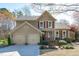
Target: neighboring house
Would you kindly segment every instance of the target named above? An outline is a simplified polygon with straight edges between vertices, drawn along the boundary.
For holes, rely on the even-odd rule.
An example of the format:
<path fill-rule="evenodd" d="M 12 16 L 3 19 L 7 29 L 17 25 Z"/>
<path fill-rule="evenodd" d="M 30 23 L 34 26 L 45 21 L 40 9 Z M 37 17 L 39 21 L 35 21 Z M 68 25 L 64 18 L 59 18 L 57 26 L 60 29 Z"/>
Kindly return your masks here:
<path fill-rule="evenodd" d="M 40 42 L 40 39 L 47 40 L 52 40 L 50 41 L 55 40 L 56 37 L 58 37 L 58 35 L 61 36 L 59 35 L 63 33 L 64 35 L 63 34 L 61 38 L 70 37 L 70 34 L 69 29 L 71 28 L 67 27 L 66 24 L 65 26 L 63 25 L 63 28 L 62 25 L 57 25 L 55 24 L 56 20 L 48 11 L 45 11 L 42 15 L 38 16 L 30 16 L 26 17 L 28 16 L 23 16 L 16 19 L 16 26 L 14 30 L 12 31 L 13 37 L 13 42 L 17 44 L 26 44 L 24 43 L 32 44 L 36 44 Z M 57 33 L 57 31 L 60 32 L 62 31 L 62 33 L 58 34 L 60 33 Z M 65 27 L 66 25 L 66 27 L 68 28 L 65 28 Z"/>

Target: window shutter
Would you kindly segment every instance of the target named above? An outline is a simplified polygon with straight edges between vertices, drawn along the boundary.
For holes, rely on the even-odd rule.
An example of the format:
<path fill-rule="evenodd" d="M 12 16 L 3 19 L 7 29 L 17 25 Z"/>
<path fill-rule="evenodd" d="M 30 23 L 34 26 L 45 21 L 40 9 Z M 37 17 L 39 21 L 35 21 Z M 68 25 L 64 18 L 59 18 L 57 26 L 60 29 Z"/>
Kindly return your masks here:
<path fill-rule="evenodd" d="M 54 28 L 54 21 L 52 21 L 52 28 Z"/>
<path fill-rule="evenodd" d="M 39 27 L 39 20 L 38 22 L 38 29 Z"/>
<path fill-rule="evenodd" d="M 46 21 L 46 28 L 48 28 L 48 21 Z"/>
<path fill-rule="evenodd" d="M 45 20 L 44 22 L 44 29 L 45 27 Z"/>

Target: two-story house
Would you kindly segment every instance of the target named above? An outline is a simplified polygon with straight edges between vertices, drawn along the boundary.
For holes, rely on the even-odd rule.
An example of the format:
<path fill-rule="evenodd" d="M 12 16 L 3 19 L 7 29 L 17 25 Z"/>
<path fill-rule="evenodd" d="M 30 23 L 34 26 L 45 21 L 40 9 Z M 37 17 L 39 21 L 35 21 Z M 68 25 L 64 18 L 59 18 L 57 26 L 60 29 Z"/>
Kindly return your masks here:
<path fill-rule="evenodd" d="M 32 44 L 36 44 L 40 42 L 41 36 L 43 40 L 52 40 L 50 41 L 54 40 L 56 40 L 54 39 L 58 36 L 56 35 L 60 35 L 59 37 L 61 37 L 61 35 L 60 33 L 56 31 L 59 31 L 61 29 L 59 28 L 56 27 L 58 26 L 58 27 L 60 26 L 56 25 L 55 24 L 56 20 L 48 11 L 44 11 L 46 12 L 43 12 L 43 14 L 39 16 L 22 16 L 17 18 L 16 21 L 16 26 L 12 32 L 13 40 L 14 43 L 19 44 L 26 44 L 24 43 Z M 66 29 L 66 28 L 63 29 L 62 24 L 60 27 L 61 27 L 62 27 L 61 30 L 62 28 L 64 31 L 67 30 L 69 31 L 69 28 Z M 69 33 L 64 33 L 67 34 Z M 68 35 L 67 37 L 69 37 Z"/>

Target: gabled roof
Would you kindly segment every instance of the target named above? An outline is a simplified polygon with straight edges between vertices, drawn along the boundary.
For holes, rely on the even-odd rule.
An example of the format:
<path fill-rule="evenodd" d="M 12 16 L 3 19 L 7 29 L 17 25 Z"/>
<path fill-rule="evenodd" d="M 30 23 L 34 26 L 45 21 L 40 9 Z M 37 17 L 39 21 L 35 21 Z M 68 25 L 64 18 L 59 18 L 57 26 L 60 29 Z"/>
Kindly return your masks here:
<path fill-rule="evenodd" d="M 20 21 L 29 20 L 33 21 L 32 20 L 34 21 L 37 20 L 44 15 L 47 15 L 54 20 L 57 20 L 47 11 L 45 11 L 41 14 L 43 15 L 37 16 L 21 16 L 16 18 L 16 21 Z"/>
<path fill-rule="evenodd" d="M 48 11 L 44 11 L 41 16 L 39 16 L 37 20 L 41 18 L 42 16 L 46 15 L 54 20 L 56 20 Z"/>
<path fill-rule="evenodd" d="M 19 16 L 21 17 L 17 17 L 16 20 L 16 21 L 20 21 L 29 20 L 35 20 L 40 16 Z"/>
<path fill-rule="evenodd" d="M 11 31 L 11 33 L 12 33 L 24 26 L 26 24 L 35 30 L 42 34 L 42 32 L 40 30 L 33 26 L 29 23 L 26 21 L 19 26 L 13 29 L 15 30 Z"/>

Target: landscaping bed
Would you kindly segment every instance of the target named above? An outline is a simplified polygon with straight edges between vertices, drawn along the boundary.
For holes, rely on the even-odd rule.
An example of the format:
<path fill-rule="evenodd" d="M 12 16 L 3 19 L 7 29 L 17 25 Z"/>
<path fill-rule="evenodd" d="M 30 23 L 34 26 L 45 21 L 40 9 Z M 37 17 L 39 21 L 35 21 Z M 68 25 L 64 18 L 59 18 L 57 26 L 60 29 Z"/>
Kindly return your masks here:
<path fill-rule="evenodd" d="M 42 45 L 41 44 L 40 49 L 57 49 L 57 47 L 48 45 Z"/>

